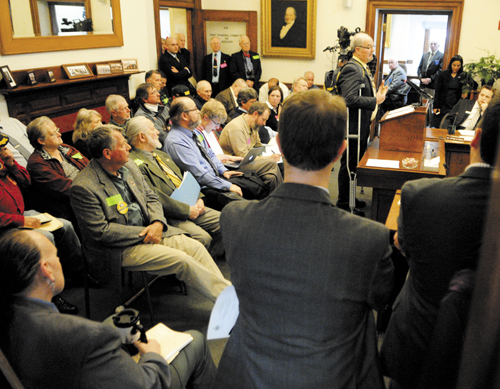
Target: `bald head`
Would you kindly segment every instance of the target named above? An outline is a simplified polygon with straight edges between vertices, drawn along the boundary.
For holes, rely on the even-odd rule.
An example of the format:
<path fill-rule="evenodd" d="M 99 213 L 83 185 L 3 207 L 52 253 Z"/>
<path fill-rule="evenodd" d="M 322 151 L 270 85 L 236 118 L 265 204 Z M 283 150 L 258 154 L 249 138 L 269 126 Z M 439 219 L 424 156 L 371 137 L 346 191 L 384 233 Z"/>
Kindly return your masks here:
<path fill-rule="evenodd" d="M 208 101 L 210 98 L 212 93 L 212 89 L 211 85 L 208 81 L 202 80 L 197 83 L 197 88 L 196 86 L 197 93 L 203 100 Z"/>
<path fill-rule="evenodd" d="M 246 36 L 241 36 L 239 40 L 239 44 L 243 52 L 249 52 L 250 50 L 250 39 Z"/>
<path fill-rule="evenodd" d="M 175 38 L 171 37 L 168 37 L 165 42 L 165 47 L 168 52 L 172 54 L 177 54 L 179 50 L 179 46 L 178 42 Z"/>

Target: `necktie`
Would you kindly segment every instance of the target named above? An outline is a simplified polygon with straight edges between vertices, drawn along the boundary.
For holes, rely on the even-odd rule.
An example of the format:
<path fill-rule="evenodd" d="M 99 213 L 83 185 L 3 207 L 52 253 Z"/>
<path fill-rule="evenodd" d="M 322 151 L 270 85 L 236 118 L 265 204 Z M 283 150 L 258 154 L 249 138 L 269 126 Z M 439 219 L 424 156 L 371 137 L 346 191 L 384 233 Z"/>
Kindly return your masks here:
<path fill-rule="evenodd" d="M 474 130 L 481 116 L 481 108 L 478 108 L 472 113 L 468 124 L 465 129 L 465 130 L 470 131 Z"/>
<path fill-rule="evenodd" d="M 250 57 L 249 53 L 243 53 L 244 56 L 248 58 L 250 58 Z"/>
<path fill-rule="evenodd" d="M 214 59 L 213 64 L 214 62 L 213 69 L 213 76 L 216 77 L 217 77 L 218 73 L 218 65 L 217 56 L 218 55 L 214 54 Z"/>
<path fill-rule="evenodd" d="M 217 168 L 208 154 L 206 150 L 201 143 L 198 138 L 196 133 L 193 132 L 193 136 L 192 136 L 195 143 L 199 149 L 203 158 L 209 163 L 211 167 L 214 171 L 217 176 L 221 176 L 220 175 Z"/>
<path fill-rule="evenodd" d="M 153 156 L 159 165 L 161 169 L 165 172 L 177 189 L 181 184 L 182 182 L 180 179 L 171 168 L 168 167 L 161 159 L 156 153 L 152 153 Z"/>
<path fill-rule="evenodd" d="M 434 55 L 435 54 L 431 52 L 428 59 L 426 67 L 426 71 L 432 62 Z"/>

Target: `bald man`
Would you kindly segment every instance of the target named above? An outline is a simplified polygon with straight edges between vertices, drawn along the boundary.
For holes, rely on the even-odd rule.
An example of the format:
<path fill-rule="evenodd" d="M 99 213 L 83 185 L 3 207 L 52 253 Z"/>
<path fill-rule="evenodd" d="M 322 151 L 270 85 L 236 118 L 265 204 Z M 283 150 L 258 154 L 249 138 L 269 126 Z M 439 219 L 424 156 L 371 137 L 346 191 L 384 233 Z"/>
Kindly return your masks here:
<path fill-rule="evenodd" d="M 179 55 L 179 43 L 175 38 L 167 37 L 165 43 L 165 52 L 160 56 L 159 63 L 159 68 L 167 77 L 167 82 L 166 86 L 169 96 L 173 87 L 180 84 L 188 87 L 194 95 L 194 88 L 188 80 L 192 75 L 192 72 L 188 64 L 183 56 Z"/>
<path fill-rule="evenodd" d="M 211 98 L 212 94 L 212 87 L 211 85 L 208 81 L 202 80 L 197 83 L 196 92 L 197 90 L 197 95 L 194 99 L 195 103 L 197 107 L 200 111 L 205 103 Z"/>
<path fill-rule="evenodd" d="M 246 82 L 248 86 L 258 90 L 258 85 L 262 72 L 261 63 L 259 54 L 250 50 L 251 44 L 250 39 L 246 36 L 241 36 L 239 40 L 239 44 L 242 50 L 231 55 L 230 71 L 233 80 L 241 78 Z"/>

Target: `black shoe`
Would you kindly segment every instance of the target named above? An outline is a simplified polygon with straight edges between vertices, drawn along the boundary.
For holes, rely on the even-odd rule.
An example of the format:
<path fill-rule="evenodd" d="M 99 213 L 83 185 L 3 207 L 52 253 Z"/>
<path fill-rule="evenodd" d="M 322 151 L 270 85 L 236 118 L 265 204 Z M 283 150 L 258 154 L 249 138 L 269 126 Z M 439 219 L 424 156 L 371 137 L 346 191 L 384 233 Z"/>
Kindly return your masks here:
<path fill-rule="evenodd" d="M 359 200 L 356 198 L 355 204 L 355 208 L 357 208 L 361 209 L 366 207 L 366 202 L 361 200 Z"/>
<path fill-rule="evenodd" d="M 60 313 L 66 314 L 77 315 L 79 311 L 78 307 L 74 305 L 71 304 L 63 299 L 60 295 L 57 295 L 52 298 L 52 302 L 55 304 L 58 309 Z"/>
<path fill-rule="evenodd" d="M 339 203 L 337 202 L 336 206 L 339 208 L 344 210 L 348 212 L 351 212 L 350 208 L 348 203 Z M 364 211 L 363 210 L 358 208 L 354 208 L 353 214 L 359 216 L 364 217 L 365 215 Z"/>

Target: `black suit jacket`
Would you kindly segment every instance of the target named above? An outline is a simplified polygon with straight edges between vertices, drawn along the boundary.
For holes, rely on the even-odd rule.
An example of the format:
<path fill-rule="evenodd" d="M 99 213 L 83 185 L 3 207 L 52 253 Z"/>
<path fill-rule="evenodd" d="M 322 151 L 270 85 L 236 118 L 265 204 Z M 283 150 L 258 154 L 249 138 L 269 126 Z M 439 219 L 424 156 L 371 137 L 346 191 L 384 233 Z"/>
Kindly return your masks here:
<path fill-rule="evenodd" d="M 417 73 L 420 78 L 431 78 L 431 83 L 423 86 L 431 89 L 435 89 L 436 85 L 436 81 L 439 74 L 442 71 L 444 54 L 438 50 L 434 56 L 434 57 L 432 62 L 426 70 L 425 68 L 429 57 L 431 52 L 426 53 L 423 55 L 419 65 Z"/>
<path fill-rule="evenodd" d="M 159 63 L 159 69 L 165 73 L 167 77 L 167 82 L 166 87 L 170 96 L 171 94 L 172 87 L 181 84 L 187 86 L 192 92 L 194 88 L 188 80 L 192 75 L 191 69 L 190 69 L 188 64 L 182 55 L 178 55 L 179 62 L 170 54 L 166 51 L 160 56 Z M 176 73 L 171 70 L 172 66 L 179 71 Z M 184 68 L 188 67 L 189 71 Z"/>
<path fill-rule="evenodd" d="M 447 128 L 454 123 L 457 127 L 467 119 L 474 106 L 476 102 L 475 100 L 461 99 L 453 108 L 448 114 L 443 124 L 442 128 Z"/>
<path fill-rule="evenodd" d="M 272 47 L 277 47 L 306 48 L 307 44 L 307 36 L 306 25 L 303 23 L 298 23 L 297 19 L 282 40 L 280 36 L 281 29 L 284 25 L 278 25 L 276 29 L 273 34 L 272 41 Z"/>
<path fill-rule="evenodd" d="M 231 56 L 222 52 L 218 70 L 219 72 L 219 87 L 221 91 L 231 86 L 231 79 L 230 64 Z M 212 75 L 213 71 L 212 58 L 212 53 L 204 57 L 202 65 L 202 79 L 212 83 Z"/>
<path fill-rule="evenodd" d="M 236 79 L 241 78 L 245 80 L 249 79 L 246 73 L 244 61 L 243 51 L 240 51 L 231 55 L 230 71 L 233 83 Z M 251 51 L 249 53 L 254 70 L 254 81 L 255 83 L 254 88 L 257 88 L 257 84 L 260 80 L 262 72 L 260 57 L 258 53 Z"/>

